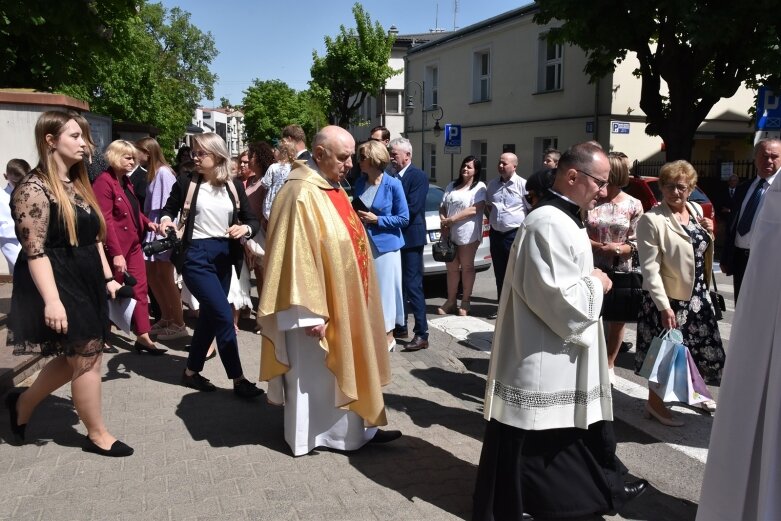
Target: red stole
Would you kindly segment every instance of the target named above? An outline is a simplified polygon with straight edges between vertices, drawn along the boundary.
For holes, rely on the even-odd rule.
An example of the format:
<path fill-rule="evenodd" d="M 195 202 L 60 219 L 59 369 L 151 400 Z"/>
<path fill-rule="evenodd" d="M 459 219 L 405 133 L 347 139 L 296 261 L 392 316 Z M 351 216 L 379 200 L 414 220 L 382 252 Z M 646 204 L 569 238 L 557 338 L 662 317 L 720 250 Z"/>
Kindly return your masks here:
<path fill-rule="evenodd" d="M 341 189 L 326 190 L 326 193 L 342 219 L 347 229 L 352 242 L 353 248 L 357 261 L 360 273 L 365 298 L 368 303 L 368 280 L 369 258 L 369 247 L 367 237 L 364 228 L 347 197 L 345 192 Z"/>

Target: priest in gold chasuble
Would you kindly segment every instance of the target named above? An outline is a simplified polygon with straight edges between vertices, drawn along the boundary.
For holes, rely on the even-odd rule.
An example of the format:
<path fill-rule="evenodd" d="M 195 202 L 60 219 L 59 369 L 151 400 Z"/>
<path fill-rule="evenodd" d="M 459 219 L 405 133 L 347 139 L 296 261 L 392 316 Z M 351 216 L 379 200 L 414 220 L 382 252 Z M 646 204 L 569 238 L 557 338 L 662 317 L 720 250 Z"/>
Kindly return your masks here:
<path fill-rule="evenodd" d="M 268 401 L 285 406 L 285 438 L 296 456 L 306 454 L 319 447 L 341 450 L 356 450 L 366 443 L 391 441 L 401 435 L 398 431 L 384 431 L 376 428 L 387 424 L 381 387 L 389 383 L 391 373 L 380 297 L 367 235 L 338 180 L 351 168 L 355 144 L 349 133 L 340 127 L 328 126 L 319 132 L 312 142 L 313 156 L 308 162 L 296 161 L 272 208 L 266 240 L 265 275 L 258 313 L 258 322 L 262 329 L 260 378 L 269 382 Z"/>

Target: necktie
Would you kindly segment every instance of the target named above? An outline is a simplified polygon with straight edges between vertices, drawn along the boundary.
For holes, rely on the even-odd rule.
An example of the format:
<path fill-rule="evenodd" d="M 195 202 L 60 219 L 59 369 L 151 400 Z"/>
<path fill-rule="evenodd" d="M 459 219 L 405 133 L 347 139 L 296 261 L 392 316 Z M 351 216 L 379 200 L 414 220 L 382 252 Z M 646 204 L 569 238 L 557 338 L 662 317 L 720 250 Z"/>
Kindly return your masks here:
<path fill-rule="evenodd" d="M 737 232 L 742 236 L 749 232 L 759 203 L 763 194 L 764 190 L 767 185 L 767 181 L 763 179 L 758 184 L 751 196 L 738 223 Z"/>

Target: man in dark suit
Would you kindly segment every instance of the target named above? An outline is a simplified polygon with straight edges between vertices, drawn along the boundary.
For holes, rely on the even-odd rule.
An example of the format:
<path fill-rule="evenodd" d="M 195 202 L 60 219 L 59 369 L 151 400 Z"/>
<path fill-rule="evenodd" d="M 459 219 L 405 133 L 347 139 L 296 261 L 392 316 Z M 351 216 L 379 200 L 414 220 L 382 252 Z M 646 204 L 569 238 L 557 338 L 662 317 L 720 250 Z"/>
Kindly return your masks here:
<path fill-rule="evenodd" d="M 781 139 L 765 139 L 758 142 L 754 149 L 754 162 L 758 177 L 737 187 L 730 214 L 731 218 L 727 237 L 722 254 L 720 264 L 722 272 L 727 275 L 733 275 L 735 301 L 737 301 L 744 273 L 748 261 L 753 225 L 761 207 L 764 195 L 781 169 Z"/>
<path fill-rule="evenodd" d="M 282 128 L 282 140 L 290 142 L 295 146 L 297 155 L 296 156 L 296 160 L 301 160 L 308 161 L 311 157 L 311 153 L 306 148 L 306 136 L 302 127 L 296 124 L 292 124 Z"/>
<path fill-rule="evenodd" d="M 428 348 L 428 333 L 425 298 L 423 291 L 423 248 L 426 242 L 425 204 L 429 184 L 428 177 L 423 171 L 411 164 L 412 146 L 409 140 L 404 138 L 397 138 L 389 142 L 392 174 L 401 179 L 409 210 L 409 225 L 402 230 L 405 244 L 401 250 L 402 272 L 402 285 L 405 304 L 405 324 L 397 324 L 394 334 L 395 338 L 408 338 L 407 315 L 411 311 L 415 319 L 414 338 L 405 346 L 406 350 L 415 351 Z"/>

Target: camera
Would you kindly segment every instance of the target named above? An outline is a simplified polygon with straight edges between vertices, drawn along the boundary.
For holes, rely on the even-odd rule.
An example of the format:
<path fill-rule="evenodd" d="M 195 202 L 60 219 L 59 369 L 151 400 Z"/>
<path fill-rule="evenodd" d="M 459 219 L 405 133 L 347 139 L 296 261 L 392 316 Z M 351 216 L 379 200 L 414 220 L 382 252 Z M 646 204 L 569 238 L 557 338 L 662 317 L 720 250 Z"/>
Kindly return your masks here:
<path fill-rule="evenodd" d="M 175 228 L 168 228 L 166 237 L 161 239 L 145 243 L 142 246 L 143 253 L 147 256 L 155 255 L 180 246 L 181 240 L 177 237 Z"/>

